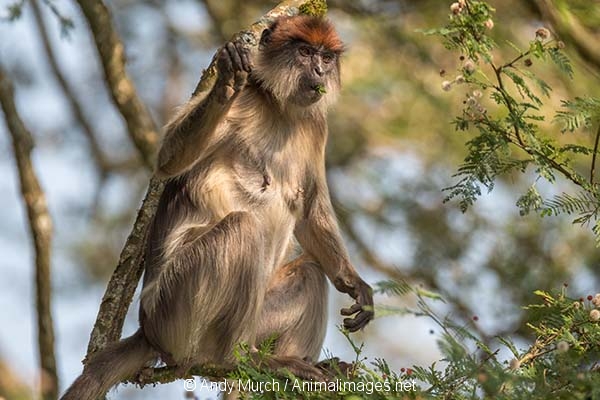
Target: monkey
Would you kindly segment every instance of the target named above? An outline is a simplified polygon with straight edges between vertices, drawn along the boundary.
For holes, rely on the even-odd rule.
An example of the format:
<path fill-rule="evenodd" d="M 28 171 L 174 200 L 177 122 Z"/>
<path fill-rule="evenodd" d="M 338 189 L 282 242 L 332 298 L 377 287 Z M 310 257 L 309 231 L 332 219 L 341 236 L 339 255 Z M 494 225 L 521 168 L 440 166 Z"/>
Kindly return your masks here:
<path fill-rule="evenodd" d="M 262 33 L 255 56 L 237 40 L 230 41 L 217 53 L 217 80 L 207 94 L 195 94 L 166 126 L 155 173 L 166 182 L 149 230 L 145 251 L 144 272 L 139 309 L 140 327 L 136 333 L 91 355 L 81 374 L 63 396 L 63 400 L 97 399 L 114 385 L 160 359 L 184 374 L 191 366 L 208 362 L 226 364 L 235 362 L 233 351 L 238 343 L 247 343 L 253 350 L 264 339 L 275 336 L 273 353 L 264 364 L 274 370 L 284 368 L 307 379 L 323 379 L 323 372 L 315 367 L 326 332 L 328 279 L 338 291 L 350 295 L 356 303 L 341 310 L 344 327 L 353 333 L 363 328 L 374 317 L 372 289 L 355 271 L 343 242 L 330 199 L 325 170 L 325 148 L 328 134 L 327 109 L 336 101 L 340 88 L 340 56 L 345 48 L 331 22 L 324 18 L 304 15 L 278 18 Z"/>

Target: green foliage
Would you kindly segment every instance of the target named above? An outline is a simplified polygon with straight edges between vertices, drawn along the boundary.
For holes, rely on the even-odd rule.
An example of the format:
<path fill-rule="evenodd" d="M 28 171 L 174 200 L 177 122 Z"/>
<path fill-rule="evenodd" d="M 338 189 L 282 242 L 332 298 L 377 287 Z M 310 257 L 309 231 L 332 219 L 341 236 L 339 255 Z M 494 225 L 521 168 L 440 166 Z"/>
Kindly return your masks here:
<path fill-rule="evenodd" d="M 23 7 L 25 3 L 25 1 L 23 0 L 19 0 L 6 6 L 7 13 L 8 15 L 4 18 L 9 21 L 14 21 L 20 18 L 22 14 Z"/>
<path fill-rule="evenodd" d="M 52 13 L 57 19 L 61 32 L 61 36 L 67 37 L 75 26 L 72 19 L 61 12 L 55 4 L 53 0 L 43 0 L 44 5 L 48 7 Z M 20 18 L 22 14 L 23 8 L 25 4 L 25 0 L 19 0 L 6 6 L 8 16 L 3 19 L 10 21 L 14 21 Z"/>
<path fill-rule="evenodd" d="M 312 0 L 302 4 L 299 8 L 300 14 L 305 14 L 313 16 L 324 16 L 327 12 L 328 8 L 327 7 L 326 1 L 320 0 Z"/>
<path fill-rule="evenodd" d="M 591 128 L 593 123 L 594 122 L 600 120 L 600 99 L 594 98 L 583 98 L 577 97 L 573 100 L 569 101 L 562 100 L 562 105 L 566 110 L 562 111 L 558 111 L 554 118 L 555 122 L 559 123 L 562 127 L 562 132 L 572 132 L 583 127 L 584 128 Z"/>
<path fill-rule="evenodd" d="M 68 37 L 75 25 L 70 17 L 64 15 L 58 8 L 55 4 L 53 0 L 43 0 L 43 2 L 51 11 L 57 19 L 59 23 L 62 37 Z"/>
<path fill-rule="evenodd" d="M 485 2 L 477 1 L 467 1 L 459 13 L 453 11 L 449 16 L 449 23 L 443 28 L 424 31 L 425 34 L 432 35 L 439 35 L 443 38 L 443 42 L 446 47 L 451 50 L 457 50 L 466 55 L 473 60 L 477 61 L 481 58 L 489 62 L 491 59 L 491 51 L 496 45 L 494 41 L 487 35 L 487 31 L 491 29 L 490 24 L 492 20 L 492 15 L 495 10 Z"/>
<path fill-rule="evenodd" d="M 432 30 L 425 33 L 439 35 L 447 48 L 459 52 L 463 64 L 457 68 L 460 74 L 451 82 L 446 80 L 442 85 L 444 91 L 463 83 L 467 92 L 462 113 L 453 123 L 458 131 L 475 131 L 475 136 L 467 141 L 467 156 L 455 175 L 457 183 L 444 189 L 448 192 L 446 202 L 457 197 L 462 212 L 466 211 L 482 193 L 482 187 L 491 192 L 498 178 L 515 173 L 529 173 L 531 167 L 535 182 L 541 179 L 554 183 L 559 176 L 577 185 L 582 193 L 575 195 L 565 194 L 546 201 L 533 186 L 516 202 L 523 216 L 534 209 L 542 215 L 579 214 L 574 222 L 587 224 L 598 219 L 599 199 L 594 175 L 600 132 L 600 98 L 580 97 L 562 103 L 564 109 L 555 114 L 554 121 L 562 127 L 562 132 L 599 126 L 593 147 L 580 143 L 563 143 L 561 138 L 540 125 L 545 119 L 544 108 L 553 88 L 537 74 L 532 59 L 553 62 L 563 74 L 573 79 L 573 69 L 568 58 L 563 52 L 564 44 L 553 38 L 546 28 L 539 28 L 525 50 L 509 41 L 508 46 L 518 53 L 513 58 L 502 61 L 496 54 L 492 58 L 491 51 L 498 47 L 489 36 L 493 26 L 491 18 L 493 9 L 484 2 L 467 0 L 452 4 L 448 23 L 444 28 Z M 590 177 L 586 180 L 579 172 L 579 165 L 589 163 Z M 580 141 L 585 142 L 586 138 L 581 136 Z"/>
<path fill-rule="evenodd" d="M 552 60 L 563 73 L 567 75 L 572 79 L 573 77 L 573 70 L 570 61 L 564 53 L 559 50 L 559 47 L 553 47 L 548 50 L 549 55 Z"/>
<path fill-rule="evenodd" d="M 443 358 L 429 366 L 416 366 L 396 370 L 383 359 L 368 360 L 362 356 L 362 346 L 354 343 L 347 332 L 342 331 L 357 356 L 346 374 L 333 364 L 331 380 L 321 383 L 301 380 L 286 371 L 280 371 L 277 375 L 261 370 L 247 355 L 247 349 L 238 352 L 239 366 L 228 378 L 235 381 L 278 382 L 262 392 L 247 392 L 248 398 L 257 399 L 367 399 L 453 399 L 458 400 L 494 398 L 500 400 L 519 399 L 532 400 L 559 399 L 600 399 L 600 375 L 597 371 L 600 352 L 600 294 L 587 296 L 588 300 L 570 298 L 565 287 L 557 293 L 535 291 L 540 301 L 524 307 L 532 337 L 530 344 L 521 349 L 507 337 L 484 341 L 475 334 L 478 318 L 474 317 L 473 321 L 458 323 L 438 315 L 433 306 L 442 299 L 439 295 L 401 281 L 389 281 L 379 283 L 378 291 L 393 296 L 413 296 L 417 307 L 407 310 L 413 315 L 431 319 L 438 327 L 438 345 Z M 269 357 L 275 338 L 268 341 L 259 350 L 260 357 Z"/>

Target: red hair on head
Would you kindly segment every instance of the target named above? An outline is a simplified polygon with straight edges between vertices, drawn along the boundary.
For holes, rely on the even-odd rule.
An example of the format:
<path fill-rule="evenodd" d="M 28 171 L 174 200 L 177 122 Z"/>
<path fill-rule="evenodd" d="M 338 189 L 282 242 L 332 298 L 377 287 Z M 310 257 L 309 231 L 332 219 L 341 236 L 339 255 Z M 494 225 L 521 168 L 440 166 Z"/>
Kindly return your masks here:
<path fill-rule="evenodd" d="M 321 46 L 333 52 L 340 53 L 344 51 L 344 46 L 333 25 L 327 19 L 320 17 L 304 15 L 279 18 L 271 27 L 272 33 L 269 39 L 270 47 L 274 49 L 285 46 L 292 40 L 298 40 L 303 41 L 313 46 L 317 47 Z"/>

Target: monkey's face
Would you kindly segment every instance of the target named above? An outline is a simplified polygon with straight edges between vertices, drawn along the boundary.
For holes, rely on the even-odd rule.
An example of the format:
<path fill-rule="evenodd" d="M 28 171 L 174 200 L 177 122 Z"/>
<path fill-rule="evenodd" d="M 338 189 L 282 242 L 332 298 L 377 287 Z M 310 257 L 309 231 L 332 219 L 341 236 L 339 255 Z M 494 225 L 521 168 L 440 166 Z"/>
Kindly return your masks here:
<path fill-rule="evenodd" d="M 277 48 L 267 47 L 259 54 L 256 65 L 252 73 L 271 93 L 282 105 L 293 105 L 303 107 L 308 107 L 320 101 L 326 106 L 335 99 L 339 90 L 339 58 L 337 53 L 322 46 L 315 46 L 300 40 L 293 40 Z"/>
<path fill-rule="evenodd" d="M 322 47 L 315 47 L 303 42 L 297 42 L 292 47 L 294 53 L 292 58 L 294 59 L 293 68 L 296 72 L 291 74 L 297 76 L 296 89 L 291 94 L 289 101 L 297 105 L 304 106 L 308 106 L 317 102 L 329 91 L 338 89 L 332 84 L 337 81 L 338 73 L 338 59 L 337 54 Z"/>
<path fill-rule="evenodd" d="M 323 18 L 306 16 L 284 17 L 277 20 L 268 28 L 263 31 L 260 42 L 259 51 L 252 74 L 265 90 L 270 92 L 283 109 L 293 108 L 307 108 L 325 111 L 329 105 L 335 101 L 340 88 L 339 69 L 339 55 L 345 50 L 332 24 Z"/>

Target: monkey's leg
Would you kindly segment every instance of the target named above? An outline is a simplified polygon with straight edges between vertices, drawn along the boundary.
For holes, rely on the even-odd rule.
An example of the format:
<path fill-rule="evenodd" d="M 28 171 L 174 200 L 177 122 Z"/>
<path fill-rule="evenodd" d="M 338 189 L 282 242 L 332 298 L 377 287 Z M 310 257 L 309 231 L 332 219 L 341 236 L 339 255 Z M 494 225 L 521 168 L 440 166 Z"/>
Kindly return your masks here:
<path fill-rule="evenodd" d="M 326 332 L 328 287 L 326 277 L 318 264 L 308 256 L 304 255 L 279 268 L 270 280 L 264 304 L 261 313 L 257 343 L 276 335 L 272 368 L 286 368 L 296 375 L 304 378 L 315 379 L 321 379 L 325 377 L 322 371 L 315 373 L 316 368 L 308 360 L 317 360 Z"/>
<path fill-rule="evenodd" d="M 254 339 L 255 325 L 266 288 L 266 280 L 263 263 L 263 241 L 259 232 L 260 222 L 251 214 L 244 212 L 232 212 L 204 234 L 205 228 L 191 227 L 181 233 L 177 240 L 181 245 L 166 256 L 160 273 L 143 288 L 141 299 L 141 323 L 144 333 L 152 345 L 183 369 L 199 362 L 221 362 L 231 360 L 233 346 L 240 341 L 250 341 Z"/>

